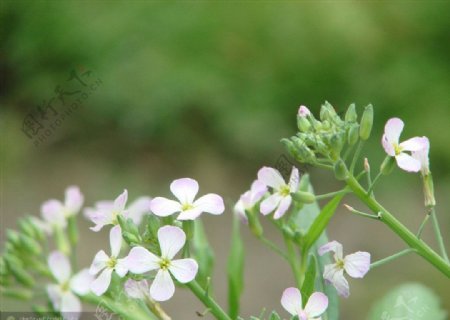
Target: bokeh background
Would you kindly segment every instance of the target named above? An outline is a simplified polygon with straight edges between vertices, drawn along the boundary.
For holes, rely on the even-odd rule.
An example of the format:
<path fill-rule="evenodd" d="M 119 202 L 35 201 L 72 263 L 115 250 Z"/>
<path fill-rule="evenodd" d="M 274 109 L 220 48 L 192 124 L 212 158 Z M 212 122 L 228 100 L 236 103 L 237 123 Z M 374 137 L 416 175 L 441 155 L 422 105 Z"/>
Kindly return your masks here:
<path fill-rule="evenodd" d="M 406 124 L 403 137 L 426 135 L 431 139 L 431 161 L 438 203 L 437 209 L 446 244 L 450 246 L 449 230 L 450 180 L 449 170 L 450 151 L 448 147 L 450 115 L 450 3 L 445 1 L 361 2 L 204 2 L 82 1 L 78 2 L 2 1 L 0 10 L 1 38 L 0 66 L 1 74 L 1 239 L 3 244 L 5 228 L 14 227 L 16 219 L 26 213 L 38 215 L 40 204 L 48 198 L 62 198 L 65 187 L 72 184 L 80 185 L 89 206 L 99 199 L 113 199 L 126 187 L 132 199 L 142 195 L 169 195 L 169 183 L 177 177 L 193 177 L 200 182 L 201 193 L 217 192 L 227 200 L 227 212 L 219 217 L 204 217 L 208 235 L 216 251 L 215 292 L 220 302 L 226 302 L 225 264 L 228 253 L 232 204 L 246 190 L 262 165 L 273 166 L 284 152 L 279 140 L 295 133 L 297 107 L 303 103 L 317 113 L 322 102 L 328 99 L 339 112 L 355 101 L 360 111 L 368 102 L 375 106 L 375 123 L 372 138 L 363 152 L 376 170 L 385 155 L 379 143 L 385 121 L 394 115 L 403 118 Z M 351 280 L 352 297 L 342 301 L 342 319 L 364 319 L 373 302 L 395 285 L 408 281 L 418 281 L 433 289 L 443 299 L 445 309 L 450 309 L 450 281 L 417 256 L 411 255 L 373 271 L 363 280 Z M 258 315 L 262 307 L 280 310 L 279 300 L 282 290 L 294 283 L 287 266 L 243 230 L 247 256 L 242 315 Z M 329 227 L 329 237 L 343 243 L 347 252 L 366 249 L 376 260 L 404 248 L 403 243 L 382 225 L 352 216 L 340 208 Z M 411 228 L 416 229 L 425 213 L 419 176 L 397 170 L 378 185 L 377 197 Z M 195 312 L 204 309 L 189 293 L 178 290 L 174 299 L 163 305 L 175 319 L 197 319 Z M 81 264 L 88 265 L 99 248 L 107 245 L 105 233 L 93 233 L 88 228 L 89 222 L 81 221 L 83 245 L 78 248 Z M 41 119 L 44 128 L 30 138 L 22 131 L 24 119 L 53 98 L 58 117 L 47 114 L 48 120 Z M 70 93 L 87 89 L 82 85 L 95 80 L 98 85 L 69 114 L 56 97 L 57 86 L 66 91 L 65 102 L 72 100 Z M 309 169 L 317 193 L 333 191 L 340 187 L 331 174 Z M 1 310 L 22 310 L 30 306 L 2 299 Z M 435 247 L 434 238 L 428 225 L 424 236 Z M 267 224 L 268 237 L 280 241 Z M 350 197 L 347 201 L 362 210 L 362 205 Z M 65 111 L 66 118 L 50 128 Z"/>

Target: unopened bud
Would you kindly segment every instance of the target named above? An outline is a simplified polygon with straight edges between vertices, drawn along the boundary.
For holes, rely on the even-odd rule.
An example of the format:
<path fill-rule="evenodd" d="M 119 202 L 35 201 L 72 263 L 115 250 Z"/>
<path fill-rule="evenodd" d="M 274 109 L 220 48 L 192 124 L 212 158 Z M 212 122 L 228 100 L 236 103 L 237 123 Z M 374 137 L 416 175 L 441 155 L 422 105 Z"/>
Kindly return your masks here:
<path fill-rule="evenodd" d="M 24 286 L 29 287 L 33 287 L 35 283 L 35 282 L 32 276 L 28 273 L 23 268 L 16 265 L 15 267 L 10 266 L 10 269 L 12 274 L 16 280 L 24 285 Z"/>
<path fill-rule="evenodd" d="M 33 226 L 28 219 L 24 218 L 26 219 L 20 219 L 18 222 L 19 227 L 20 231 L 28 236 L 33 237 L 35 237 L 36 236 L 35 231 Z"/>
<path fill-rule="evenodd" d="M 354 103 L 352 103 L 348 108 L 345 115 L 345 121 L 349 123 L 352 123 L 357 121 L 357 118 L 356 107 Z"/>
<path fill-rule="evenodd" d="M 435 207 L 436 203 L 434 195 L 434 186 L 432 176 L 430 171 L 427 175 L 422 176 L 423 182 L 423 189 L 425 201 L 425 206 L 429 208 Z"/>
<path fill-rule="evenodd" d="M 344 204 L 344 206 L 347 210 L 351 211 L 351 212 L 355 210 L 354 208 L 346 204 Z"/>
<path fill-rule="evenodd" d="M 24 289 L 21 289 L 10 288 L 2 290 L 2 295 L 15 299 L 20 300 L 29 301 L 32 297 L 32 292 L 28 290 Z"/>
<path fill-rule="evenodd" d="M 298 129 L 302 132 L 308 132 L 311 127 L 311 123 L 309 122 L 308 117 L 297 116 L 297 125 Z"/>
<path fill-rule="evenodd" d="M 130 245 L 135 245 L 140 243 L 140 240 L 133 234 L 129 232 L 125 231 L 123 231 L 122 234 L 123 239 Z"/>
<path fill-rule="evenodd" d="M 349 126 L 347 140 L 350 146 L 355 145 L 359 138 L 359 125 L 357 124 L 353 124 Z"/>
<path fill-rule="evenodd" d="M 341 159 L 339 159 L 334 165 L 334 171 L 336 179 L 341 180 L 345 180 L 348 176 L 348 171 L 346 166 L 343 160 Z"/>
<path fill-rule="evenodd" d="M 363 140 L 367 140 L 369 137 L 372 129 L 373 123 L 373 107 L 370 103 L 368 106 L 366 106 L 361 119 L 360 132 L 360 138 Z"/>
<path fill-rule="evenodd" d="M 6 231 L 7 239 L 13 246 L 20 246 L 20 240 L 19 233 L 13 230 L 9 229 Z"/>
<path fill-rule="evenodd" d="M 365 172 L 370 172 L 370 165 L 368 159 L 369 158 L 364 158 L 364 168 Z"/>
<path fill-rule="evenodd" d="M 291 193 L 292 198 L 296 201 L 300 203 L 313 203 L 315 200 L 315 195 L 309 192 L 300 191 L 298 191 L 294 193 Z"/>
<path fill-rule="evenodd" d="M 255 211 L 256 210 L 246 210 L 246 216 L 247 214 L 249 228 L 252 233 L 255 237 L 260 238 L 263 234 L 263 228 L 261 224 L 260 223 L 259 218 Z"/>
<path fill-rule="evenodd" d="M 384 175 L 389 175 L 392 171 L 395 166 L 395 158 L 393 157 L 388 157 L 390 156 L 386 157 L 382 163 L 380 168 L 380 172 Z"/>
<path fill-rule="evenodd" d="M 37 241 L 30 237 L 26 235 L 22 234 L 20 237 L 20 241 L 23 247 L 24 248 L 28 251 L 33 254 L 38 255 L 42 253 L 42 249 L 40 245 Z"/>

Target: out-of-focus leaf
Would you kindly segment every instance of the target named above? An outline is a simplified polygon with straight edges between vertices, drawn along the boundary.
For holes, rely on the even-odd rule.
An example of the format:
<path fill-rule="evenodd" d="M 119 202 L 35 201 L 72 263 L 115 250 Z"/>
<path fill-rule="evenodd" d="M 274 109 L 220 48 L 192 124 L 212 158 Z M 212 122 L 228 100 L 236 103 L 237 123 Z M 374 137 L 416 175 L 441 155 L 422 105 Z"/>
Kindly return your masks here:
<path fill-rule="evenodd" d="M 368 320 L 375 320 L 383 319 L 392 320 L 399 319 L 418 320 L 442 320 L 447 319 L 447 314 L 440 306 L 440 301 L 438 296 L 428 288 L 421 284 L 417 283 L 406 283 L 395 288 L 389 292 L 377 302 L 375 304 L 372 308 Z"/>
<path fill-rule="evenodd" d="M 292 215 L 291 222 L 302 234 L 306 234 L 319 214 L 320 210 L 318 203 L 317 202 L 310 204 L 304 204 L 296 214 Z M 339 298 L 335 289 L 333 286 L 326 284 L 322 277 L 316 277 L 315 290 L 325 293 L 329 300 L 329 304 L 326 313 L 322 315 L 322 320 L 335 320 L 339 319 Z M 332 263 L 330 255 L 319 256 L 317 253 L 318 248 L 322 245 L 328 243 L 328 238 L 325 229 L 319 236 L 315 243 L 310 247 L 310 254 L 315 256 L 317 264 L 317 270 L 322 276 L 325 265 Z M 309 180 L 309 176 L 306 174 L 302 176 L 299 186 L 302 191 L 314 192 Z"/>
<path fill-rule="evenodd" d="M 281 320 L 281 318 L 276 311 L 272 311 L 272 313 L 270 315 L 268 320 Z"/>
<path fill-rule="evenodd" d="M 309 260 L 309 262 L 304 281 L 301 290 L 303 307 L 304 306 L 313 292 L 315 287 L 316 273 L 316 260 L 315 256 L 311 253 Z"/>
<path fill-rule="evenodd" d="M 228 290 L 228 294 L 229 314 L 232 319 L 236 319 L 239 313 L 240 305 L 240 297 L 243 290 L 243 285 L 244 281 L 243 277 L 244 265 L 244 250 L 242 241 L 240 233 L 240 222 L 238 217 L 235 214 L 233 217 L 233 226 L 232 235 L 231 248 L 228 260 L 228 282 L 229 286 Z"/>
<path fill-rule="evenodd" d="M 193 238 L 193 246 L 194 254 L 195 258 L 199 265 L 199 270 L 196 278 L 199 284 L 204 288 L 206 287 L 207 283 L 207 278 L 211 276 L 213 270 L 214 264 L 214 253 L 212 249 L 209 244 L 207 237 L 205 233 L 203 224 L 200 219 L 196 219 L 194 223 L 195 223 L 195 230 Z"/>

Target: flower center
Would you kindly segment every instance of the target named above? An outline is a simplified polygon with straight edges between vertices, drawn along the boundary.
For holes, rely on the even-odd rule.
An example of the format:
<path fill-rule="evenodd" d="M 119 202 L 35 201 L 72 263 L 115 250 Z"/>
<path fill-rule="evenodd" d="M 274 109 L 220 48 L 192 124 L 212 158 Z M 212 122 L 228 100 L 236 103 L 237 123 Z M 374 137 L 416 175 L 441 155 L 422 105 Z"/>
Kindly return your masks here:
<path fill-rule="evenodd" d="M 66 282 L 62 283 L 61 286 L 60 285 L 62 291 L 65 292 L 69 291 L 70 288 L 69 283 L 67 280 Z"/>
<path fill-rule="evenodd" d="M 344 260 L 339 259 L 339 260 L 336 261 L 336 265 L 339 269 L 343 269 L 344 267 Z"/>
<path fill-rule="evenodd" d="M 106 266 L 111 269 L 113 269 L 117 263 L 117 259 L 114 257 L 110 257 L 110 259 L 106 262 Z"/>
<path fill-rule="evenodd" d="M 193 205 L 189 203 L 184 203 L 186 204 L 183 204 L 181 209 L 183 210 L 181 211 L 185 211 L 193 209 L 194 207 Z"/>
<path fill-rule="evenodd" d="M 288 196 L 289 194 L 290 196 L 290 189 L 288 185 L 286 185 L 282 186 L 279 190 L 279 194 L 284 197 Z"/>
<path fill-rule="evenodd" d="M 160 267 L 160 269 L 165 270 L 166 270 L 170 267 L 170 263 L 171 263 L 169 259 L 165 258 L 162 258 L 159 263 Z"/>
<path fill-rule="evenodd" d="M 398 144 L 394 144 L 394 149 L 395 155 L 399 155 L 402 151 L 402 149 Z"/>

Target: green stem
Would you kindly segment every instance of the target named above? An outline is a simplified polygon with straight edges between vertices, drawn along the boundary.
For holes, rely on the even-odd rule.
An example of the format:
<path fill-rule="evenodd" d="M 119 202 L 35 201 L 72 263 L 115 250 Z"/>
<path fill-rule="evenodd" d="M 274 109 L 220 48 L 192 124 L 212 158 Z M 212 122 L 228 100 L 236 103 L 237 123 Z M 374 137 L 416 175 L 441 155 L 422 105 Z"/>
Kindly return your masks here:
<path fill-rule="evenodd" d="M 288 260 L 293 273 L 297 284 L 298 289 L 301 289 L 303 281 L 303 277 L 301 273 L 301 267 L 298 263 L 298 257 L 295 248 L 294 244 L 290 238 L 286 235 L 284 235 L 284 238 L 288 254 Z"/>
<path fill-rule="evenodd" d="M 352 160 L 350 168 L 350 173 L 353 174 L 356 163 L 359 157 L 359 155 L 362 149 L 364 141 L 363 140 L 359 140 L 357 147 Z"/>
<path fill-rule="evenodd" d="M 416 235 L 418 239 L 420 239 L 424 228 L 426 224 L 430 217 L 430 214 L 426 214 L 424 219 L 419 227 L 418 231 Z"/>
<path fill-rule="evenodd" d="M 215 316 L 217 320 L 231 320 L 231 319 L 228 315 L 205 291 L 195 280 L 192 281 L 188 283 L 187 282 L 187 286 L 194 294 L 200 301 L 202 301 L 205 306 L 210 309 L 210 312 Z"/>
<path fill-rule="evenodd" d="M 386 209 L 373 198 L 365 190 L 351 174 L 346 180 L 347 184 L 358 198 L 363 202 L 376 214 L 380 213 L 380 220 L 385 224 L 405 242 L 411 248 L 415 249 L 417 253 L 448 277 L 450 278 L 450 264 L 436 253 L 435 251 L 422 241 L 399 221 Z"/>
<path fill-rule="evenodd" d="M 315 198 L 317 200 L 319 200 L 333 197 L 340 194 L 345 194 L 350 192 L 349 189 L 344 189 L 342 190 L 341 190 L 324 194 L 320 195 L 316 195 Z"/>
<path fill-rule="evenodd" d="M 360 216 L 377 220 L 380 220 L 380 215 L 376 215 L 365 213 L 361 211 L 355 209 L 348 206 L 346 206 L 347 208 L 350 212 Z"/>
<path fill-rule="evenodd" d="M 433 227 L 436 237 L 441 253 L 442 257 L 449 263 L 449 259 L 446 250 L 443 238 L 440 229 L 435 210 L 435 208 L 433 207 L 430 214 L 431 215 Z"/>
<path fill-rule="evenodd" d="M 377 267 L 392 261 L 407 254 L 415 251 L 415 250 L 411 248 L 407 248 L 397 253 L 382 259 L 372 263 L 370 266 L 370 269 Z"/>
<path fill-rule="evenodd" d="M 376 177 L 375 177 L 373 181 L 369 186 L 367 193 L 369 195 L 373 195 L 373 190 L 375 185 L 378 180 L 382 175 L 382 174 L 383 173 L 379 172 Z"/>
<path fill-rule="evenodd" d="M 282 258 L 288 261 L 289 260 L 287 255 L 275 244 L 268 239 L 262 236 L 258 238 L 260 241 L 273 251 L 280 255 Z"/>

